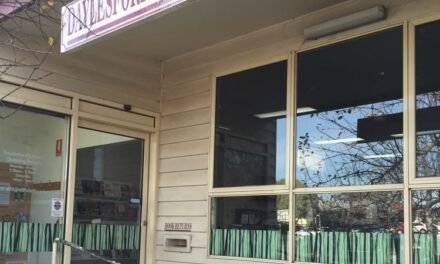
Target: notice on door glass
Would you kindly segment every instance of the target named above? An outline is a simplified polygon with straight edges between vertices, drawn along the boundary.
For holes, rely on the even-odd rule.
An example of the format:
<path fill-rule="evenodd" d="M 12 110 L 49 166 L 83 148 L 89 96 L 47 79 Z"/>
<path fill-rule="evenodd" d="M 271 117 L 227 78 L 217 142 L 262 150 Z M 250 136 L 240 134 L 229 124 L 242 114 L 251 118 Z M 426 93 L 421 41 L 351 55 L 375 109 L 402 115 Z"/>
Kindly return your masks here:
<path fill-rule="evenodd" d="M 63 217 L 64 215 L 64 199 L 62 198 L 52 198 L 51 209 L 51 216 L 54 217 Z"/>

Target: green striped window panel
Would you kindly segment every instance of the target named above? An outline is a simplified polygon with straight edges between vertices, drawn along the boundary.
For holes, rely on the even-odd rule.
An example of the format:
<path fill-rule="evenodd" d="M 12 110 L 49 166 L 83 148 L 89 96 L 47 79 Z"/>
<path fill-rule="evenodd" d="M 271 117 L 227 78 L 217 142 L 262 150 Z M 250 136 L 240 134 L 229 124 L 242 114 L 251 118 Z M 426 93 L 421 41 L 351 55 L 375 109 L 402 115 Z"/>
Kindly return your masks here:
<path fill-rule="evenodd" d="M 296 261 L 301 262 L 350 264 L 397 264 L 404 263 L 404 234 L 374 232 L 370 233 L 360 232 L 299 232 L 296 237 Z M 281 260 L 287 260 L 287 231 L 273 230 L 220 229 L 211 229 L 211 236 L 210 255 Z M 413 264 L 440 263 L 440 236 L 429 234 L 413 234 Z"/>
<path fill-rule="evenodd" d="M 52 250 L 52 243 L 55 237 L 63 237 L 64 231 L 64 225 L 60 224 L 42 223 L 12 222 L 0 222 L 0 253 L 29 252 L 47 252 Z M 140 230 L 138 225 L 95 224 L 74 224 L 73 229 L 72 242 L 81 246 L 88 250 L 138 250 L 139 246 Z"/>
<path fill-rule="evenodd" d="M 305 232 L 299 231 L 296 236 L 296 261 L 306 262 L 321 263 L 358 264 L 373 264 L 404 263 L 404 251 L 403 234 L 386 233 L 374 232 L 370 233 L 360 232 Z"/>
<path fill-rule="evenodd" d="M 288 230 L 259 230 L 237 229 L 211 229 L 211 242 L 210 249 L 211 255 L 226 256 L 267 259 L 280 260 L 287 260 L 287 242 Z"/>

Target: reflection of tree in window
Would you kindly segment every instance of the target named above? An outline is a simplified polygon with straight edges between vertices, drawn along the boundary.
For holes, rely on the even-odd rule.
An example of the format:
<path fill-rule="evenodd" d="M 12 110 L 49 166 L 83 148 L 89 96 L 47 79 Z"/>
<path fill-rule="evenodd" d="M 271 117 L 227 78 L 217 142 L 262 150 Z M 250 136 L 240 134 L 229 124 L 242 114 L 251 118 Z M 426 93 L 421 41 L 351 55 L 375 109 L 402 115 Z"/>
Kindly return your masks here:
<path fill-rule="evenodd" d="M 416 119 L 417 132 L 416 136 L 417 174 L 418 177 L 431 176 L 436 176 L 440 175 L 440 128 L 438 124 L 438 116 L 440 112 L 439 108 L 440 104 L 440 92 L 435 91 L 418 95 L 417 94 L 416 101 L 417 110 L 416 115 L 417 121 Z"/>
<path fill-rule="evenodd" d="M 403 119 L 402 115 L 403 107 L 402 91 L 403 91 L 402 29 L 399 27 L 310 51 L 303 52 L 298 55 L 297 121 L 297 168 L 296 177 L 308 187 L 327 186 L 342 186 L 399 183 L 403 182 Z"/>
<path fill-rule="evenodd" d="M 369 232 L 374 228 L 378 230 L 381 228 L 386 229 L 391 224 L 403 221 L 403 194 L 400 192 L 371 192 L 367 193 L 332 193 L 296 195 L 296 208 L 297 226 L 298 224 L 298 219 L 305 219 L 303 228 L 316 230 L 324 228 L 333 231 L 349 231 L 355 229 L 359 229 L 360 231 Z"/>
<path fill-rule="evenodd" d="M 398 132 L 399 126 L 396 130 L 396 134 L 391 134 L 386 138 L 375 141 L 359 137 L 359 128 L 364 129 L 361 122 L 370 123 L 377 123 L 388 122 L 387 118 L 394 115 L 400 115 L 395 113 L 403 106 L 402 100 L 398 100 L 344 109 L 311 114 L 298 117 L 298 123 L 303 125 L 301 131 L 309 131 L 299 135 L 298 144 L 298 177 L 310 186 L 331 185 L 356 185 L 373 184 L 396 183 L 401 182 L 403 173 L 402 163 L 403 159 L 403 142 Z"/>
<path fill-rule="evenodd" d="M 440 190 L 422 190 L 418 191 L 414 191 L 412 194 L 412 206 L 413 222 L 424 222 L 429 228 L 433 224 L 440 225 Z"/>
<path fill-rule="evenodd" d="M 224 155 L 224 173 L 231 175 L 231 174 L 239 177 L 241 179 L 236 181 L 242 182 L 245 186 L 247 182 L 247 184 L 252 183 L 254 177 L 260 179 L 264 179 L 266 169 L 266 161 L 265 157 L 257 154 L 247 153 L 246 152 L 227 149 Z"/>
<path fill-rule="evenodd" d="M 416 131 L 417 177 L 425 177 L 440 176 L 440 124 L 439 120 L 440 112 L 440 79 L 439 70 L 440 52 L 438 48 L 440 45 L 440 34 L 438 34 L 440 27 L 440 21 L 433 22 L 417 26 L 415 31 L 416 51 L 415 50 L 416 58 Z"/>

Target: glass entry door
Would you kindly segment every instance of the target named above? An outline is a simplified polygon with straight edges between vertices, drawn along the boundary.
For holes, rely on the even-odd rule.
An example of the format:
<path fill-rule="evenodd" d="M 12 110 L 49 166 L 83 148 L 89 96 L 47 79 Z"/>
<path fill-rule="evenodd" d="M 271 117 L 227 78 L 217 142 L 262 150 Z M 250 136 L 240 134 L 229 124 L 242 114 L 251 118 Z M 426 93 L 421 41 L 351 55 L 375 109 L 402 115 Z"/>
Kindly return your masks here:
<path fill-rule="evenodd" d="M 69 139 L 69 118 L 64 115 L 33 108 L 0 102 L 0 115 L 6 118 L 0 118 L 0 264 L 24 263 L 29 264 L 45 264 L 50 263 L 52 250 L 51 243 L 55 237 L 64 238 L 64 206 L 60 206 L 56 213 L 52 208 L 53 201 L 58 201 L 60 205 L 64 204 L 66 184 L 66 164 L 68 153 L 68 147 L 66 143 Z"/>
<path fill-rule="evenodd" d="M 78 136 L 74 204 L 72 242 L 94 252 L 124 264 L 140 263 L 141 238 L 141 231 L 146 213 L 142 213 L 142 200 L 144 189 L 143 180 L 148 181 L 146 176 L 144 180 L 144 153 L 149 153 L 145 150 L 147 138 L 137 138 L 84 128 L 79 128 Z M 72 250 L 71 263 L 85 264 L 90 263 L 103 263 L 91 258 L 87 254 Z"/>

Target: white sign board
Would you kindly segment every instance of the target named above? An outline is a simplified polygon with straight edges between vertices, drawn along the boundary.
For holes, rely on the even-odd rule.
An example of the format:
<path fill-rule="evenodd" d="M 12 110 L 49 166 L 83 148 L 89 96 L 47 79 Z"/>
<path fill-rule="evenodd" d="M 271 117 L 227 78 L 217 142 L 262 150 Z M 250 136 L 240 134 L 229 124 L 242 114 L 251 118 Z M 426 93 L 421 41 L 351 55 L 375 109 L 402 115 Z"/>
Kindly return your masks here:
<path fill-rule="evenodd" d="M 191 232 L 192 228 L 192 224 L 190 223 L 165 223 L 165 231 L 170 231 Z"/>
<path fill-rule="evenodd" d="M 62 7 L 61 40 L 61 52 L 65 52 L 71 50 L 84 44 L 120 29 L 162 12 L 163 12 L 188 0 L 76 0 Z"/>
<path fill-rule="evenodd" d="M 51 209 L 51 216 L 54 217 L 63 217 L 64 215 L 64 199 L 62 198 L 52 198 Z"/>

